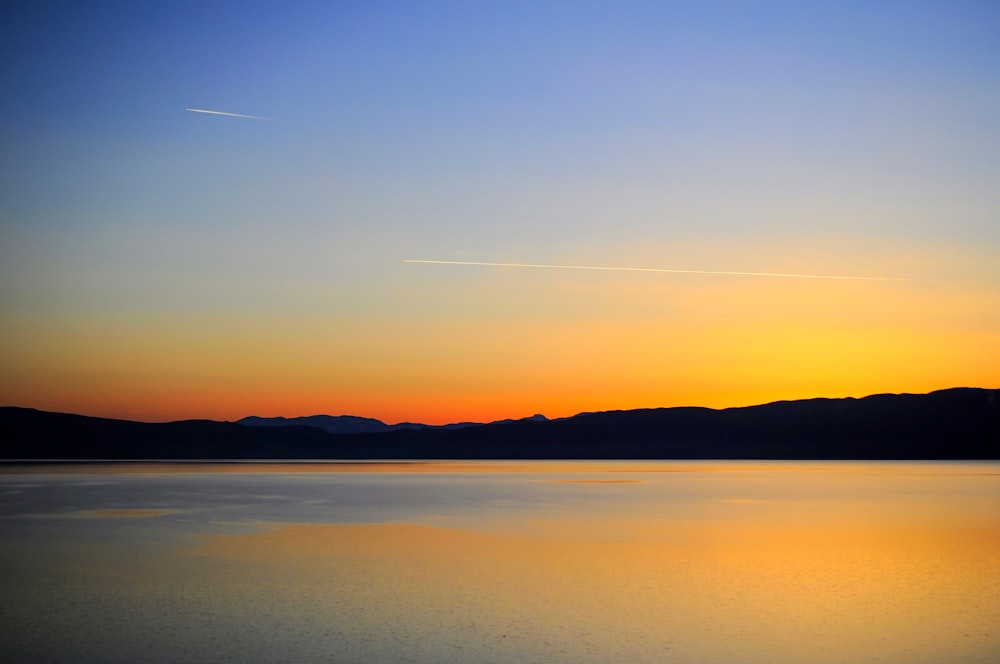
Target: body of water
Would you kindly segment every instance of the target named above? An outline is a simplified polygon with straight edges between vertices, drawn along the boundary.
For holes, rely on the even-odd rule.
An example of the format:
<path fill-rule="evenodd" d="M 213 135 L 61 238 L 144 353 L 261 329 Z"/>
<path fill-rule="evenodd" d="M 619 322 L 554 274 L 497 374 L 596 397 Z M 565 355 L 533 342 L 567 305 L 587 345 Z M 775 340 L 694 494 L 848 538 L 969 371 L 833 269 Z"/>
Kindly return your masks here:
<path fill-rule="evenodd" d="M 1000 463 L 711 462 L 462 462 L 278 464 L 101 464 L 0 466 L 0 566 L 4 601 L 0 605 L 0 660 L 7 662 L 773 662 L 1000 662 Z"/>

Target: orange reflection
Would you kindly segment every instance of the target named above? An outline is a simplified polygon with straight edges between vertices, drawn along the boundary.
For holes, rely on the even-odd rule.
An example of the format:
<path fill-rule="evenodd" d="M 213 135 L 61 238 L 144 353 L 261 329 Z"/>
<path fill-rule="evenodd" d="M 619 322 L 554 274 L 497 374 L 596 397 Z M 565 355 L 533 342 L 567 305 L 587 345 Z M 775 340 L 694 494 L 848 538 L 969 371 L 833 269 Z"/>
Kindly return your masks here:
<path fill-rule="evenodd" d="M 227 561 L 234 573 L 263 569 L 334 623 L 348 619 L 366 623 L 377 640 L 391 623 L 442 639 L 468 637 L 480 646 L 522 647 L 529 658 L 600 660 L 602 656 L 630 661 L 659 661 L 666 653 L 683 661 L 745 661 L 748 657 L 773 661 L 912 661 L 939 653 L 977 661 L 1000 648 L 1000 597 L 993 590 L 1000 581 L 1000 531 L 996 528 L 876 527 L 797 522 L 780 525 L 642 520 L 611 524 L 590 520 L 537 523 L 532 533 L 483 533 L 408 524 L 283 526 L 261 534 L 211 537 L 191 553 Z M 379 624 L 370 624 L 370 611 L 377 611 Z"/>

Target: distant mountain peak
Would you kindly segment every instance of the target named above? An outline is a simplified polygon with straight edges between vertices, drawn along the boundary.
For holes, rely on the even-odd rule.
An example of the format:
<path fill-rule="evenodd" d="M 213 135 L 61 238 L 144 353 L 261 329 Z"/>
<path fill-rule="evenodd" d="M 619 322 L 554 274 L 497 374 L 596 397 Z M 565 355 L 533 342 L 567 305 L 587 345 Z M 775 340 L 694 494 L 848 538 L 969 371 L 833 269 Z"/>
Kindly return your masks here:
<path fill-rule="evenodd" d="M 272 417 L 248 416 L 234 422 L 246 426 L 265 427 L 308 426 L 320 429 L 332 434 L 377 433 L 399 430 L 428 429 L 458 429 L 486 425 L 479 422 L 459 422 L 440 425 L 431 425 L 419 423 L 405 422 L 390 425 L 374 418 L 345 415 L 337 416 L 321 414 L 289 418 L 280 416 Z M 546 422 L 550 421 L 545 415 L 536 414 L 520 419 L 504 419 L 490 422 L 487 424 L 500 424 L 531 421 Z"/>

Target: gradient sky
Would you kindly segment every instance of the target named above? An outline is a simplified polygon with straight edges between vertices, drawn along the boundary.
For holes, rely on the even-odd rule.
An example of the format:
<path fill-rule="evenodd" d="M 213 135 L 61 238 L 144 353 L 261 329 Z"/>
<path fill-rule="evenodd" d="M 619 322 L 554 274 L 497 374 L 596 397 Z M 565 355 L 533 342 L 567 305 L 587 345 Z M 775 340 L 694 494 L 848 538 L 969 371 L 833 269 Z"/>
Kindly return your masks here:
<path fill-rule="evenodd" d="M 784 399 L 1000 385 L 1000 7 L 990 2 L 201 2 L 7 2 L 0 20 L 0 403 L 105 416 L 153 420 L 331 413 L 434 423 L 674 405 L 735 406 Z M 899 277 L 915 281 L 859 281 L 403 263 L 410 259 Z M 189 112 L 186 107 L 281 119 L 275 122 Z"/>

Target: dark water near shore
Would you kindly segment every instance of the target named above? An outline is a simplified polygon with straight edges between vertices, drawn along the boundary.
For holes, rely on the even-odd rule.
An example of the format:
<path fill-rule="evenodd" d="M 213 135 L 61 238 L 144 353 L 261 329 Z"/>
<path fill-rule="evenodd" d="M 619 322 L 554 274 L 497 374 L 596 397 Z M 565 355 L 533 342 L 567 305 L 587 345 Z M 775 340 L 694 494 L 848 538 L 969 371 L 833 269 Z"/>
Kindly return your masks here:
<path fill-rule="evenodd" d="M 4 602 L 0 603 L 0 660 L 98 662 L 618 662 L 994 662 L 1000 660 L 1000 467 L 996 463 L 474 462 L 311 464 L 109 464 L 0 467 L 0 564 Z"/>

